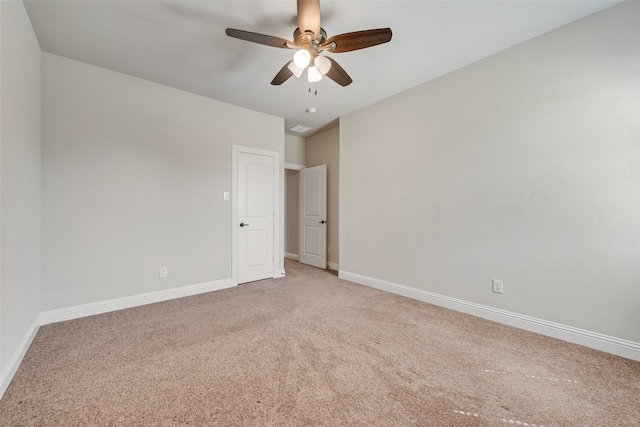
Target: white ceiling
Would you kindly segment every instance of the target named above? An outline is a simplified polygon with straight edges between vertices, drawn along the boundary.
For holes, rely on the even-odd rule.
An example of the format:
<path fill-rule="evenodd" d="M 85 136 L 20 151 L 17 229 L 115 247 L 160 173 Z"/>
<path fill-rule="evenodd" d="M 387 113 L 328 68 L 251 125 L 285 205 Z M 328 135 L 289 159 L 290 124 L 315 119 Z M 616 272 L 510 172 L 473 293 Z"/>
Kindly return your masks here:
<path fill-rule="evenodd" d="M 620 2 L 616 0 L 574 0 L 368 1 L 321 1 L 322 25 L 329 37 L 342 33 L 373 28 L 390 27 L 394 33 L 391 42 L 364 50 L 328 55 L 340 63 L 355 81 L 350 86 L 342 87 L 326 78 L 317 84 L 317 95 L 309 93 L 307 79 L 293 77 L 281 86 L 270 86 L 271 79 L 291 58 L 294 51 L 260 45 L 228 37 L 224 32 L 227 27 L 256 32 L 292 40 L 296 22 L 296 2 L 292 0 L 224 1 L 97 1 L 24 0 L 26 8 L 43 51 L 48 52 L 159 83 L 253 110 L 284 118 L 286 129 L 300 123 L 313 128 L 306 136 L 335 125 L 339 117 L 476 61 Z M 317 114 L 304 113 L 308 107 L 317 107 Z"/>

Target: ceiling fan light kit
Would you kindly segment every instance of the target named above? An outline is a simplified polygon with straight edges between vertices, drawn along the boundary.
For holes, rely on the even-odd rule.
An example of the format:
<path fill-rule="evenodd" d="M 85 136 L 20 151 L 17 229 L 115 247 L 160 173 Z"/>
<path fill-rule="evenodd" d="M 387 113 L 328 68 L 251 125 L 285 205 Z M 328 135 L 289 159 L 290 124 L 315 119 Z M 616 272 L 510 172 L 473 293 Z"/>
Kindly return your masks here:
<path fill-rule="evenodd" d="M 330 61 L 325 57 L 321 56 L 317 56 L 314 60 L 314 65 L 320 74 L 325 75 L 328 73 L 331 67 L 331 61 Z"/>
<path fill-rule="evenodd" d="M 298 68 L 299 68 L 303 70 L 305 68 L 309 65 L 311 57 L 310 53 L 306 50 L 304 49 L 300 49 L 295 52 L 293 59 L 295 64 Z"/>
<path fill-rule="evenodd" d="M 390 28 L 383 28 L 346 33 L 328 38 L 326 32 L 321 26 L 320 5 L 319 0 L 297 0 L 297 7 L 298 27 L 294 32 L 294 42 L 272 36 L 235 29 L 227 28 L 226 32 L 228 36 L 251 42 L 279 48 L 296 49 L 293 59 L 286 64 L 277 74 L 271 82 L 272 85 L 280 85 L 294 75 L 299 78 L 307 67 L 307 78 L 310 84 L 321 80 L 324 75 L 344 87 L 352 83 L 352 79 L 340 65 L 330 57 L 322 56 L 322 52 L 335 53 L 342 53 L 366 48 L 389 42 L 393 36 Z"/>
<path fill-rule="evenodd" d="M 299 78 L 304 70 L 304 69 L 297 66 L 294 61 L 290 61 L 287 66 L 288 69 L 298 78 Z"/>
<path fill-rule="evenodd" d="M 314 67 L 316 66 L 312 66 L 308 67 L 308 79 L 309 83 L 314 83 L 321 80 L 322 78 L 322 74 Z"/>

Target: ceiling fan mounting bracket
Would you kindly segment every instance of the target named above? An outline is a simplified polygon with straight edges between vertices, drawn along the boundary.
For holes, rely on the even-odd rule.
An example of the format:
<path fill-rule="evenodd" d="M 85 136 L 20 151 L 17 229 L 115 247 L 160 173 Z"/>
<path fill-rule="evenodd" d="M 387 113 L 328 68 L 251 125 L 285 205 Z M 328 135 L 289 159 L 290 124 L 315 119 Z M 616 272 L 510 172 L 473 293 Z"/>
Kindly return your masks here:
<path fill-rule="evenodd" d="M 331 51 L 335 49 L 336 49 L 337 46 L 335 42 L 330 42 L 332 43 L 321 45 L 323 46 L 319 46 L 318 51 L 321 52 L 327 50 Z"/>

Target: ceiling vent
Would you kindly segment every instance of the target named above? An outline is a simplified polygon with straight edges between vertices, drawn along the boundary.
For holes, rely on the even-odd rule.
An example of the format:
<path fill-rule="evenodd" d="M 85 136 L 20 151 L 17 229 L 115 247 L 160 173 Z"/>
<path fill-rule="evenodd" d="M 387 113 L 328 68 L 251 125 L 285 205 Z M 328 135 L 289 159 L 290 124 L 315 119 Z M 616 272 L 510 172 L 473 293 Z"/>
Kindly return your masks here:
<path fill-rule="evenodd" d="M 289 129 L 289 131 L 295 132 L 298 133 L 304 133 L 312 129 L 312 128 L 299 124 Z"/>

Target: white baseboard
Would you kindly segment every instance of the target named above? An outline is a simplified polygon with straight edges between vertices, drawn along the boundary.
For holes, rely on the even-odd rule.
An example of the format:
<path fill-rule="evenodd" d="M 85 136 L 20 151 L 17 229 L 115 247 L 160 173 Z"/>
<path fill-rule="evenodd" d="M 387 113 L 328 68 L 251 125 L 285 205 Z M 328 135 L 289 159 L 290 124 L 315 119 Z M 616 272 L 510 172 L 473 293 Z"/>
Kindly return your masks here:
<path fill-rule="evenodd" d="M 436 305 L 497 322 L 591 348 L 634 360 L 640 361 L 640 343 L 614 337 L 532 317 L 499 309 L 406 286 L 345 271 L 339 271 L 339 277 L 353 282 L 385 291 Z"/>
<path fill-rule="evenodd" d="M 328 262 L 328 268 L 335 271 L 339 271 L 339 265 L 338 263 Z"/>
<path fill-rule="evenodd" d="M 191 285 L 170 289 L 108 300 L 42 312 L 40 315 L 41 323 L 43 325 L 90 316 L 153 303 L 200 294 L 232 287 L 235 286 L 231 278 Z"/>
<path fill-rule="evenodd" d="M 15 352 L 13 356 L 1 374 L 0 381 L 0 399 L 3 396 L 20 365 L 24 357 L 39 329 L 40 325 L 40 318 L 38 316 L 30 328 Z"/>
<path fill-rule="evenodd" d="M 62 321 L 75 319 L 98 314 L 154 303 L 229 288 L 235 286 L 231 278 L 148 293 L 81 305 L 60 309 L 42 312 L 34 322 L 5 369 L 1 372 L 0 383 L 0 398 L 2 397 L 19 367 L 24 357 L 41 325 L 45 325 Z"/>
<path fill-rule="evenodd" d="M 285 252 L 284 256 L 285 258 L 297 261 L 299 260 L 299 256 L 300 255 L 296 254 Z"/>

